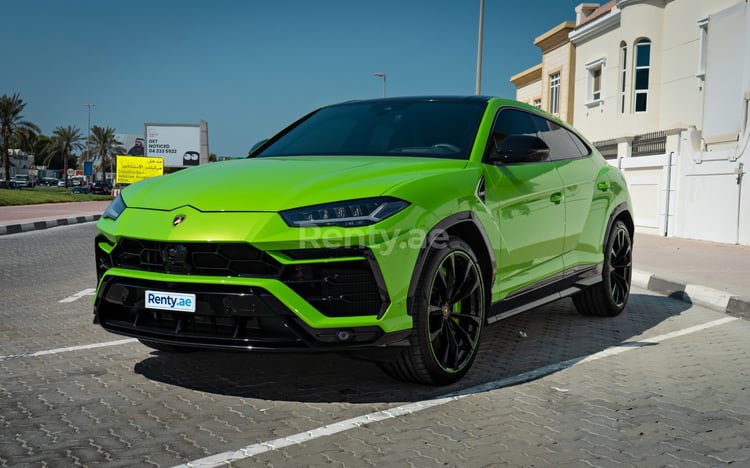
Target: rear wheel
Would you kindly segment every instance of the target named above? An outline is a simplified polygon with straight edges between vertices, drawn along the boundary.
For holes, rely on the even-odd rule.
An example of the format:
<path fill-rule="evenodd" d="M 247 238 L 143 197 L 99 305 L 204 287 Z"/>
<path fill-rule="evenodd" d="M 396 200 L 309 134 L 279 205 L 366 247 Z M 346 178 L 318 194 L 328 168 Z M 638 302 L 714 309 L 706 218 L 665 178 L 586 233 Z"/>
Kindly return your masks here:
<path fill-rule="evenodd" d="M 625 224 L 618 220 L 613 225 L 605 245 L 605 255 L 601 282 L 585 290 L 572 298 L 579 313 L 591 316 L 616 316 L 624 310 L 630 293 L 632 269 L 632 241 L 630 233 Z"/>
<path fill-rule="evenodd" d="M 396 360 L 380 364 L 385 372 L 398 379 L 430 384 L 449 384 L 457 381 L 467 373 L 477 354 L 482 329 L 484 324 L 487 301 L 482 273 L 475 255 L 469 245 L 457 238 L 451 238 L 443 248 L 434 248 L 430 251 L 416 288 L 417 293 L 410 306 L 414 327 L 410 340 L 410 347 L 401 353 Z"/>

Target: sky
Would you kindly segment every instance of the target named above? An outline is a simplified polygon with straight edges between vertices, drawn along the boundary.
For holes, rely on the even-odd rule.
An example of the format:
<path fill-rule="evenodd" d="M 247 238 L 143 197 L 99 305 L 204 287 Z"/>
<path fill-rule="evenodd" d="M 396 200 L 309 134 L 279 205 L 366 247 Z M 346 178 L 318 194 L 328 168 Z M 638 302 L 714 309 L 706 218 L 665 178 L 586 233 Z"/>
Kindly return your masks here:
<path fill-rule="evenodd" d="M 49 135 L 58 127 L 77 126 L 85 136 L 90 114 L 90 124 L 114 128 L 116 133 L 144 135 L 144 124 L 208 124 L 209 151 L 220 156 L 243 157 L 256 142 L 272 135 L 296 119 L 321 106 L 349 100 L 383 97 L 383 79 L 374 73 L 385 73 L 386 96 L 447 95 L 475 95 L 480 7 L 480 0 L 66 0 L 0 0 L 3 22 L 0 32 L 0 95 L 18 93 L 27 105 L 22 115 Z M 533 43 L 535 38 L 562 22 L 575 19 L 575 7 L 583 0 L 485 0 L 481 94 L 514 98 L 516 92 L 509 77 L 541 62 L 541 52 Z"/>

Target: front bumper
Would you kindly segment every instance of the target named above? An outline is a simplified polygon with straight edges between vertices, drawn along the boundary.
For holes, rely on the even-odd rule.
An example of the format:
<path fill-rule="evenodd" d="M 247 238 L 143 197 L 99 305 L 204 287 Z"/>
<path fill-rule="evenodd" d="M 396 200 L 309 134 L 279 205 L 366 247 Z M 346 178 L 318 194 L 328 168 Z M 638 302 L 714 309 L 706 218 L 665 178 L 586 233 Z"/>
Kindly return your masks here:
<path fill-rule="evenodd" d="M 410 329 L 388 329 L 383 327 L 383 319 L 392 304 L 375 256 L 367 248 L 290 250 L 270 253 L 261 251 L 246 243 L 218 242 L 161 242 L 122 238 L 114 244 L 101 234 L 96 240 L 96 258 L 99 283 L 94 306 L 95 321 L 108 331 L 145 340 L 190 347 L 243 350 L 296 351 L 308 350 L 335 351 L 398 345 L 404 345 Z M 196 294 L 196 312 L 186 312 L 149 309 L 144 306 L 146 290 Z"/>
<path fill-rule="evenodd" d="M 110 332 L 142 339 L 184 346 L 220 349 L 282 351 L 316 350 L 326 351 L 375 347 L 396 344 L 408 336 L 408 332 L 384 333 L 379 326 L 358 326 L 324 329 L 316 329 L 307 325 L 271 293 L 262 288 L 254 287 L 146 281 L 130 278 L 109 276 L 103 280 L 94 308 L 95 321 Z M 148 288 L 195 294 L 197 306 L 195 313 L 144 309 L 144 293 Z"/>

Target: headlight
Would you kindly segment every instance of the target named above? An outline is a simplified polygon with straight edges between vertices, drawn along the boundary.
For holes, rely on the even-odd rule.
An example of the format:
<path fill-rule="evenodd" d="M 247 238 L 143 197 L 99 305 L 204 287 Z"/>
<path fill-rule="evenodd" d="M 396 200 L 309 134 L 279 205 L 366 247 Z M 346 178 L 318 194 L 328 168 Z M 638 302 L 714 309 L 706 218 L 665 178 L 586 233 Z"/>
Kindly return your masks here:
<path fill-rule="evenodd" d="M 284 211 L 280 213 L 285 222 L 291 227 L 318 226 L 329 226 L 352 227 L 371 225 L 387 218 L 407 207 L 409 203 L 405 201 L 391 197 L 378 197 L 372 198 L 338 202 L 293 209 Z"/>
<path fill-rule="evenodd" d="M 125 209 L 127 207 L 119 194 L 110 204 L 107 208 L 102 215 L 103 218 L 108 218 L 114 220 L 116 220 L 122 213 Z"/>

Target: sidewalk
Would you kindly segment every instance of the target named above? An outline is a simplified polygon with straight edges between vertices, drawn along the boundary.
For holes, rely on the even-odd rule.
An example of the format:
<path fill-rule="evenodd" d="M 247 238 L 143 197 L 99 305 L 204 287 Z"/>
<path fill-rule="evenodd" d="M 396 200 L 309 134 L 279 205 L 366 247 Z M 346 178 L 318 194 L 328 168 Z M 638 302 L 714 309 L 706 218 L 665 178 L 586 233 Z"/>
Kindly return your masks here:
<path fill-rule="evenodd" d="M 634 240 L 633 270 L 633 284 L 640 287 L 747 319 L 750 319 L 750 247 L 704 241 L 650 235 L 636 233 Z"/>
<path fill-rule="evenodd" d="M 56 203 L 32 205 L 10 206 L 0 206 L 0 235 L 11 234 L 34 230 L 51 228 L 57 226 L 86 222 L 97 221 L 110 202 L 108 201 L 91 201 L 87 202 Z"/>
<path fill-rule="evenodd" d="M 634 243 L 633 285 L 750 320 L 750 247 L 678 238 L 670 238 L 636 233 Z M 0 235 L 16 233 L 98 220 L 108 205 L 109 201 L 95 201 L 21 206 L 0 206 Z"/>

